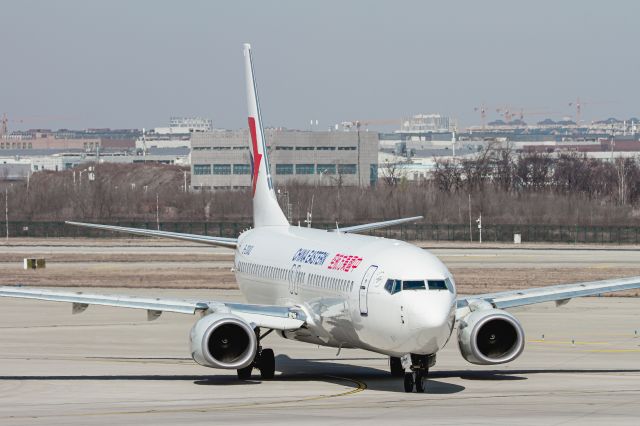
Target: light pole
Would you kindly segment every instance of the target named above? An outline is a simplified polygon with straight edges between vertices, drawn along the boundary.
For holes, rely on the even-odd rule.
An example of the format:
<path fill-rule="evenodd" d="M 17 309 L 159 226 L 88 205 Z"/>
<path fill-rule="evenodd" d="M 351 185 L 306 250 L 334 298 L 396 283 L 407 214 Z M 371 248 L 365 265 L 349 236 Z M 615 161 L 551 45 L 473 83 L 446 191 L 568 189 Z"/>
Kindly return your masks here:
<path fill-rule="evenodd" d="M 479 242 L 481 245 L 482 241 L 482 218 L 481 213 L 478 219 L 476 219 L 476 221 L 478 224 L 477 226 L 479 230 Z"/>
<path fill-rule="evenodd" d="M 471 205 L 471 196 L 472 195 L 468 194 L 468 204 L 469 224 L 469 230 L 470 242 L 473 242 L 472 227 Z"/>
<path fill-rule="evenodd" d="M 6 235 L 6 240 L 8 244 L 9 236 L 9 228 L 8 209 L 8 188 L 5 188 L 5 215 Z"/>

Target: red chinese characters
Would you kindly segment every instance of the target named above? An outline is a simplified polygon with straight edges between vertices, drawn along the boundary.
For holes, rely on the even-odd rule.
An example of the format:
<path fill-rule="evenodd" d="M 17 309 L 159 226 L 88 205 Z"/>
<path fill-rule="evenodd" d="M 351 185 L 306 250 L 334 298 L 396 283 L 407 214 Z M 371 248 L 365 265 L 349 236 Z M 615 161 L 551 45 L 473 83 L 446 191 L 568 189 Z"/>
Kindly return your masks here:
<path fill-rule="evenodd" d="M 331 260 L 328 266 L 328 269 L 338 270 L 340 271 L 349 272 L 354 269 L 356 269 L 361 262 L 362 262 L 363 258 L 357 256 L 340 254 L 336 254 Z"/>

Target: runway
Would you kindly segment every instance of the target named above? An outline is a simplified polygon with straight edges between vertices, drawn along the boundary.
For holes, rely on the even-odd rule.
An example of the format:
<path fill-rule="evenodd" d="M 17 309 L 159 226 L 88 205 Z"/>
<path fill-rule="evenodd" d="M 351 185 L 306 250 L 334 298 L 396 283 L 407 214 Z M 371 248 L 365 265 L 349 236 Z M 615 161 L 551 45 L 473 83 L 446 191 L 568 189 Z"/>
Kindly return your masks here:
<path fill-rule="evenodd" d="M 524 424 L 637 424 L 640 389 L 640 302 L 635 298 L 579 298 L 560 308 L 550 304 L 511 310 L 522 322 L 528 337 L 524 354 L 513 363 L 502 366 L 476 366 L 466 363 L 458 353 L 455 335 L 438 358 L 437 364 L 432 370 L 425 394 L 404 394 L 401 382 L 389 376 L 386 357 L 359 350 L 344 350 L 337 358 L 335 350 L 293 342 L 271 335 L 264 343 L 276 351 L 276 379 L 268 382 L 237 382 L 234 371 L 213 370 L 193 364 L 188 353 L 188 332 L 196 317 L 166 313 L 158 320 L 146 323 L 143 311 L 91 306 L 84 314 L 72 316 L 69 304 L 0 299 L 0 424 L 14 425 L 33 424 L 63 425 L 74 424 L 325 424 Z M 109 288 L 102 291 L 193 298 L 242 300 L 235 290 L 138 290 Z"/>

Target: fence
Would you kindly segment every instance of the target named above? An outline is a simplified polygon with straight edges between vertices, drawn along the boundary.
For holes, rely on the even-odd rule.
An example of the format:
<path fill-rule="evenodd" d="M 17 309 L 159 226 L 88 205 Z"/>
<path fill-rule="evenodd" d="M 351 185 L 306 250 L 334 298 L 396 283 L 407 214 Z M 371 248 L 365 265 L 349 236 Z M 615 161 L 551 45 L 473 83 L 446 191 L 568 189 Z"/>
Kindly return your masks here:
<path fill-rule="evenodd" d="M 602 226 L 523 225 L 496 224 L 483 224 L 483 242 L 513 242 L 514 233 L 520 233 L 524 242 L 602 243 L 613 244 L 638 244 L 640 240 L 640 227 Z M 372 231 L 368 235 L 373 235 L 404 240 L 435 241 L 470 241 L 469 224 L 406 224 Z M 9 237 L 36 237 L 40 238 L 59 237 L 84 237 L 97 238 L 132 237 L 128 235 L 106 231 L 67 225 L 62 222 L 9 222 Z M 227 222 L 160 222 L 160 229 L 165 231 L 227 237 L 236 237 L 243 231 L 251 227 L 251 223 Z M 111 225 L 139 228 L 156 229 L 156 222 L 116 222 Z M 316 228 L 329 229 L 335 228 L 335 224 L 314 224 Z M 474 241 L 478 241 L 478 229 L 473 225 L 472 236 Z M 4 225 L 0 231 L 0 238 L 4 237 Z"/>

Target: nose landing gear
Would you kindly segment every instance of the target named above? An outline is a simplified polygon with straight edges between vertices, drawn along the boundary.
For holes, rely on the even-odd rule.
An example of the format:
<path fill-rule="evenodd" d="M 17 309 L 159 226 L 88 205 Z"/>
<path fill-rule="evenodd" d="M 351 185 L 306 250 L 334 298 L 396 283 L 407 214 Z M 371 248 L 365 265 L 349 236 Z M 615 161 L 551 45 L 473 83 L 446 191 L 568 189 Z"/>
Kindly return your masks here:
<path fill-rule="evenodd" d="M 411 370 L 404 373 L 404 390 L 408 393 L 412 392 L 414 388 L 417 393 L 424 393 L 426 388 L 426 384 L 429 368 L 435 365 L 435 354 L 429 355 L 423 355 L 409 354 L 404 356 L 400 359 L 402 362 L 401 367 Z"/>
<path fill-rule="evenodd" d="M 404 388 L 405 392 L 409 393 L 413 391 L 414 387 L 417 393 L 424 393 L 426 386 L 426 378 L 428 375 L 428 369 L 426 370 L 416 370 L 412 372 L 406 372 L 404 376 Z"/>
<path fill-rule="evenodd" d="M 258 350 L 252 363 L 246 367 L 237 370 L 237 375 L 239 380 L 248 380 L 251 378 L 252 370 L 255 368 L 259 370 L 262 380 L 268 380 L 273 379 L 275 372 L 275 357 L 272 349 L 263 349 L 260 345 L 260 341 L 274 330 L 269 330 L 261 336 L 259 328 L 256 328 L 255 332 L 258 339 Z"/>

